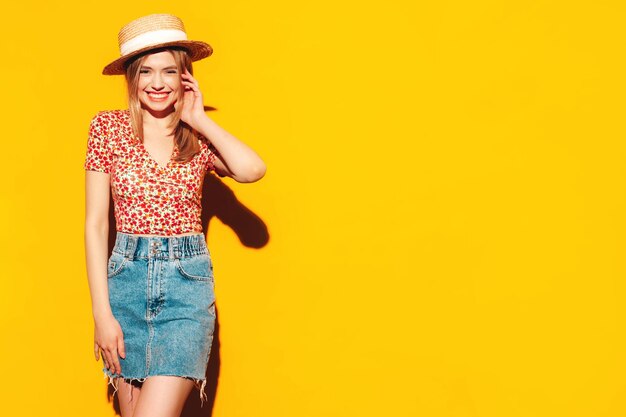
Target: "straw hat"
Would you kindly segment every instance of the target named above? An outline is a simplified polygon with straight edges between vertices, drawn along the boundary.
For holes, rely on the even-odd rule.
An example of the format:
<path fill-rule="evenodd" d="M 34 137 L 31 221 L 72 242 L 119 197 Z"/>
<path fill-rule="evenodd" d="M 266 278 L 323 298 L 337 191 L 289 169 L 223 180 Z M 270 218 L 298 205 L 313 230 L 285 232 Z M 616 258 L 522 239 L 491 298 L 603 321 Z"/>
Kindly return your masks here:
<path fill-rule="evenodd" d="M 102 75 L 121 75 L 125 73 L 124 63 L 143 52 L 160 47 L 177 46 L 186 48 L 193 62 L 210 56 L 214 50 L 210 45 L 202 41 L 188 40 L 182 20 L 172 14 L 151 14 L 134 20 L 123 26 L 118 35 L 118 41 L 121 56 L 104 67 Z"/>

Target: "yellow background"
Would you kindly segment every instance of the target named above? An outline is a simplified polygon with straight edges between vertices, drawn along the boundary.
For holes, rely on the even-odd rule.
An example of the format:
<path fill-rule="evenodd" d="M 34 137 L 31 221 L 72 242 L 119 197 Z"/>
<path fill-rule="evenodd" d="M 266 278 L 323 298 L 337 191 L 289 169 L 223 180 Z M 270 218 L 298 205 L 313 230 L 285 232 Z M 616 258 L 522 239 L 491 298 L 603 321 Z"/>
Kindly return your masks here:
<path fill-rule="evenodd" d="M 271 1 L 148 1 L 17 2 L 3 6 L 1 83 L 2 93 L 1 211 L 0 348 L 2 414 L 32 416 L 113 416 L 100 363 L 93 360 L 93 324 L 84 260 L 84 160 L 89 119 L 99 110 L 126 108 L 123 78 L 101 76 L 102 67 L 118 56 L 117 33 L 123 24 L 144 14 L 166 12 L 182 17 L 190 38 L 208 41 L 215 55 L 193 66 L 212 118 L 259 153 L 268 166 L 266 176 L 258 183 L 239 184 L 228 178 L 208 182 L 206 228 L 215 268 L 220 347 L 210 360 L 220 376 L 207 391 L 215 390 L 214 417 L 405 416 L 452 417 L 626 416 L 626 256 L 626 147 L 624 143 L 624 7 L 620 1 Z M 197 410 L 197 391 L 193 391 L 187 408 Z M 207 407 L 187 415 L 210 415 Z"/>

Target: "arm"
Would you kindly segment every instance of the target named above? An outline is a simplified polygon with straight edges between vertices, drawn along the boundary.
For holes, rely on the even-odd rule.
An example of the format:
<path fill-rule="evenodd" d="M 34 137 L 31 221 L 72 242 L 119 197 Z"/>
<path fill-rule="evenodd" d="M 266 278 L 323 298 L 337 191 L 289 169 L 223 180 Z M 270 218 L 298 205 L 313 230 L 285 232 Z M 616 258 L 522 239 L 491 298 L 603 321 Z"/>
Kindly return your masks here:
<path fill-rule="evenodd" d="M 95 359 L 99 360 L 99 350 L 102 349 L 104 365 L 113 372 L 121 372 L 118 355 L 125 357 L 122 329 L 112 313 L 109 300 L 107 276 L 109 223 L 108 218 L 109 209 L 110 175 L 102 172 L 86 171 L 86 191 L 85 246 L 86 261 L 89 287 L 90 291 L 95 328 L 94 335 L 94 349 Z"/>
<path fill-rule="evenodd" d="M 108 219 L 110 191 L 110 183 L 109 174 L 95 171 L 85 171 L 85 187 L 86 203 L 85 208 L 86 212 L 85 223 L 85 248 L 87 271 L 92 304 L 92 312 L 95 320 L 113 315 L 109 304 L 107 280 L 108 245 L 109 223 Z"/>
<path fill-rule="evenodd" d="M 203 115 L 194 124 L 198 132 L 203 136 L 208 139 L 218 152 L 221 157 L 216 157 L 213 164 L 216 171 L 224 176 L 229 176 L 241 183 L 258 181 L 265 175 L 266 169 L 266 165 L 256 152 L 221 127 L 205 114 Z"/>
<path fill-rule="evenodd" d="M 122 328 L 113 315 L 109 301 L 107 268 L 108 260 L 109 209 L 110 187 L 110 170 L 112 158 L 112 146 L 109 133 L 110 121 L 104 113 L 100 113 L 91 120 L 86 158 L 84 163 L 85 173 L 85 251 L 88 280 L 95 326 L 94 331 L 94 354 L 97 362 L 102 351 L 104 364 L 112 372 L 121 372 L 118 355 L 125 357 Z"/>
<path fill-rule="evenodd" d="M 259 156 L 252 149 L 225 130 L 207 116 L 204 110 L 202 94 L 197 81 L 189 71 L 189 70 L 185 69 L 181 76 L 181 82 L 185 86 L 184 99 L 177 105 L 182 105 L 181 120 L 188 124 L 201 135 L 208 139 L 219 155 L 212 153 L 210 165 L 221 176 L 229 176 L 239 182 L 255 182 L 262 178 L 266 171 L 266 165 Z"/>
<path fill-rule="evenodd" d="M 85 211 L 85 251 L 88 277 L 92 303 L 92 312 L 95 320 L 112 316 L 108 294 L 107 276 L 109 223 L 108 219 L 110 192 L 110 171 L 112 162 L 113 148 L 111 141 L 111 116 L 105 111 L 100 111 L 92 118 L 89 127 L 86 155 L 83 167 L 85 171 L 85 194 L 86 198 Z"/>

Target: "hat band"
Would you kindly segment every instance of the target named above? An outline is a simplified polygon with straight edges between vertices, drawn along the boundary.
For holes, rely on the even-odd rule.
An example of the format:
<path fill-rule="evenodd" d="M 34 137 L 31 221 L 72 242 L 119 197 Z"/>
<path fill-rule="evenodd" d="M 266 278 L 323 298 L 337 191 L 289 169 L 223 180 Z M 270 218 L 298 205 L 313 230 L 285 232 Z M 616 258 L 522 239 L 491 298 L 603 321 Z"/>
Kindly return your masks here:
<path fill-rule="evenodd" d="M 143 33 L 123 43 L 120 47 L 121 55 L 123 56 L 150 45 L 155 45 L 167 42 L 183 40 L 187 40 L 187 36 L 185 32 L 177 29 L 162 29 Z"/>

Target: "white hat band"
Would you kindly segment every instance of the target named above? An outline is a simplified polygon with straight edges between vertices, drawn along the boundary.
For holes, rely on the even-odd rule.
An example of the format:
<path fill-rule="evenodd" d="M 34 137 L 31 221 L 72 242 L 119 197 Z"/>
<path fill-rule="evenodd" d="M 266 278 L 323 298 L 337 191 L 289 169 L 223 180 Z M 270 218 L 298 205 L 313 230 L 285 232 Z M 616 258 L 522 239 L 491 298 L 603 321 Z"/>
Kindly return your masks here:
<path fill-rule="evenodd" d="M 143 33 L 127 41 L 120 46 L 121 55 L 123 56 L 147 46 L 174 41 L 187 40 L 187 36 L 185 32 L 177 29 L 162 29 Z"/>

